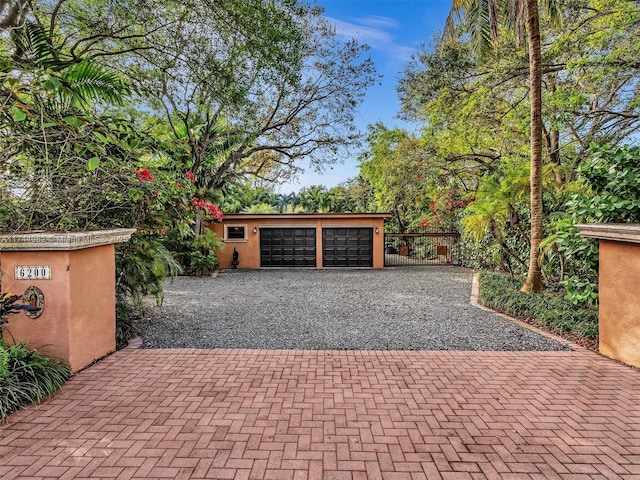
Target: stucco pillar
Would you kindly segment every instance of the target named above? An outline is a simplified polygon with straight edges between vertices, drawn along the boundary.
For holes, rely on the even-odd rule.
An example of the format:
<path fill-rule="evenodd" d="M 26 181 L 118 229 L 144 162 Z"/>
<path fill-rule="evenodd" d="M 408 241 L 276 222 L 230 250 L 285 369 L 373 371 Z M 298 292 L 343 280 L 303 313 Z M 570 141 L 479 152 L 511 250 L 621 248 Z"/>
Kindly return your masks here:
<path fill-rule="evenodd" d="M 640 224 L 596 224 L 577 226 L 583 236 L 599 239 L 599 349 L 600 353 L 633 366 L 640 367 Z"/>
<path fill-rule="evenodd" d="M 115 229 L 98 231 L 66 233 L 24 233 L 0 235 L 0 270 L 2 274 L 2 292 L 7 293 L 22 294 L 29 291 L 31 304 L 43 302 L 43 307 L 36 319 L 23 312 L 9 316 L 9 323 L 4 332 L 4 339 L 9 343 L 28 341 L 28 346 L 48 356 L 61 359 L 76 371 L 115 350 L 115 243 L 127 242 L 136 229 Z"/>

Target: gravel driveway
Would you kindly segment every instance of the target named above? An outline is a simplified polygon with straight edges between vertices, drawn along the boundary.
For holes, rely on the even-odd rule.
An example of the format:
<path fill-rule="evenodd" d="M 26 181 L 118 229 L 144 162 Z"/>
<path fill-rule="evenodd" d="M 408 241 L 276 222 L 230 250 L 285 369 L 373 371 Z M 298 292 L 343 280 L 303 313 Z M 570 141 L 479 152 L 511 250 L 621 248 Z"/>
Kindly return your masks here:
<path fill-rule="evenodd" d="M 166 286 L 164 305 L 141 326 L 144 348 L 216 348 L 352 350 L 569 350 L 567 346 L 537 334 L 469 304 L 473 273 L 461 268 L 431 266 L 374 270 L 230 270 L 220 272 L 217 277 L 197 278 L 181 277 Z"/>

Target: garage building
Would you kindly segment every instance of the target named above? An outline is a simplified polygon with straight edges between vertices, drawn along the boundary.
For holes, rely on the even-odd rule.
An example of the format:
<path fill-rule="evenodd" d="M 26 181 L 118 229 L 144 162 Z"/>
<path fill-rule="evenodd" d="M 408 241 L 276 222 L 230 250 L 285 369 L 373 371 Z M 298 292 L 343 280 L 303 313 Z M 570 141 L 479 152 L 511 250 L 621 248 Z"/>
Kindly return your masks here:
<path fill-rule="evenodd" d="M 348 214 L 227 214 L 222 222 L 211 223 L 206 226 L 216 233 L 224 241 L 226 248 L 218 253 L 221 268 L 232 268 L 234 248 L 238 255 L 237 268 L 350 268 L 384 268 L 384 218 L 390 218 L 390 214 L 378 213 Z"/>

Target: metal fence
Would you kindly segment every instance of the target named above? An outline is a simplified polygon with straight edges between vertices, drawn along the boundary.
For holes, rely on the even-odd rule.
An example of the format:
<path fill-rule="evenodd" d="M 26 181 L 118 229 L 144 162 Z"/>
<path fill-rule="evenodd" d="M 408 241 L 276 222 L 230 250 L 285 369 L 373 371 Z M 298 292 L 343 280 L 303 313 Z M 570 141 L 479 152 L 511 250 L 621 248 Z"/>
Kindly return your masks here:
<path fill-rule="evenodd" d="M 425 229 L 417 232 L 385 233 L 384 237 L 385 249 L 385 266 L 438 265 L 460 265 L 460 234 L 456 232 L 449 232 Z"/>

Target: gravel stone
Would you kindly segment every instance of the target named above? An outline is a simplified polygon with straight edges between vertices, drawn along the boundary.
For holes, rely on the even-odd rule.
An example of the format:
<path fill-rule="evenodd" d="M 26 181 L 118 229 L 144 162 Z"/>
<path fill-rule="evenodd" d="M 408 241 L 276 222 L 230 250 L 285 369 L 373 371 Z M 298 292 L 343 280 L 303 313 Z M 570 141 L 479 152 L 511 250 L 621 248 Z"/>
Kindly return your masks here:
<path fill-rule="evenodd" d="M 143 347 L 148 348 L 214 348 L 352 350 L 439 350 L 540 351 L 570 350 L 569 346 L 537 334 L 508 320 L 469 305 L 473 272 L 463 268 L 427 266 L 386 268 L 381 270 L 349 269 L 322 269 L 224 270 L 214 277 L 180 277 L 165 286 L 165 299 L 162 308 L 152 313 L 142 325 Z"/>

